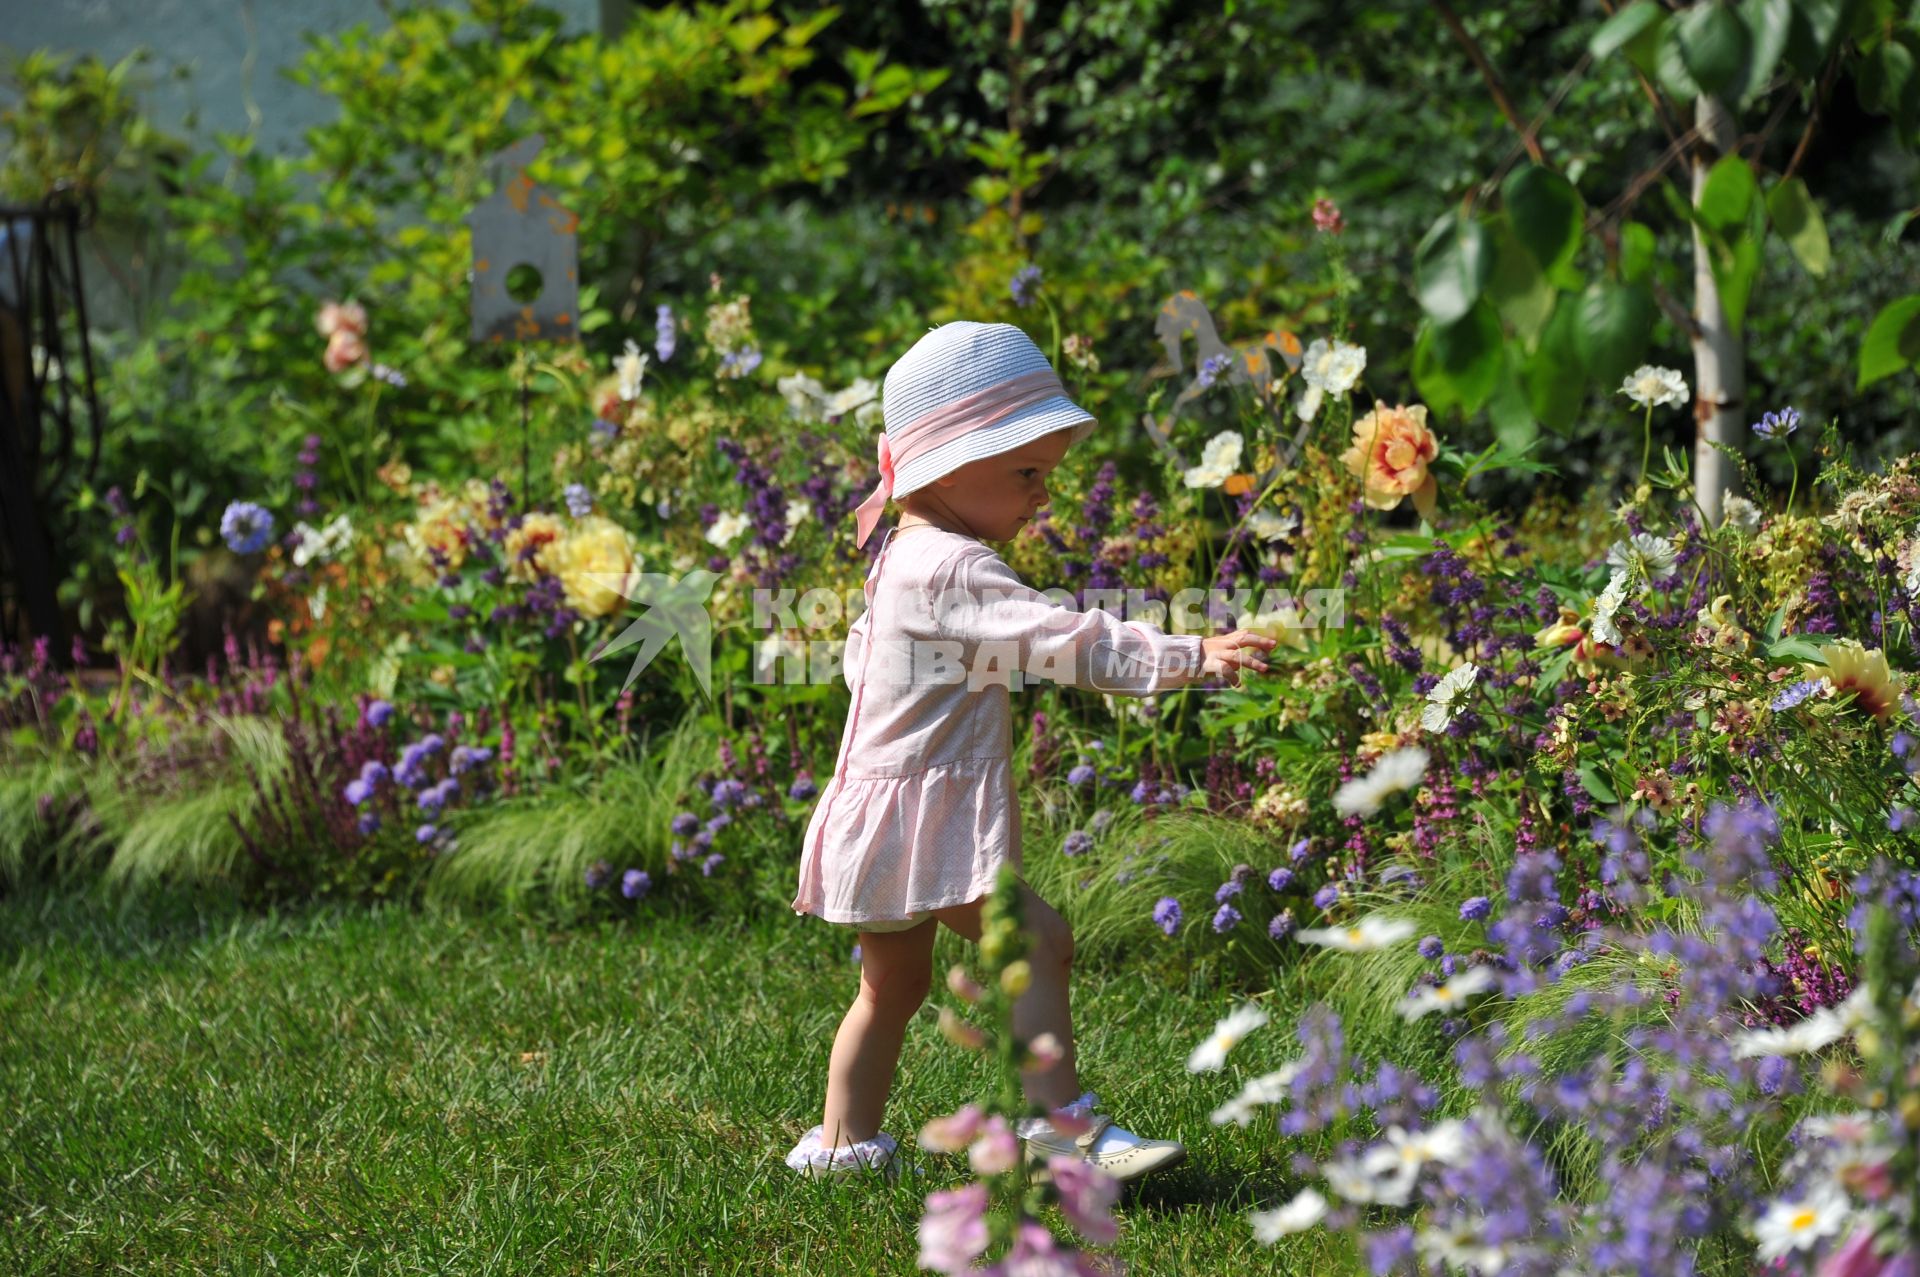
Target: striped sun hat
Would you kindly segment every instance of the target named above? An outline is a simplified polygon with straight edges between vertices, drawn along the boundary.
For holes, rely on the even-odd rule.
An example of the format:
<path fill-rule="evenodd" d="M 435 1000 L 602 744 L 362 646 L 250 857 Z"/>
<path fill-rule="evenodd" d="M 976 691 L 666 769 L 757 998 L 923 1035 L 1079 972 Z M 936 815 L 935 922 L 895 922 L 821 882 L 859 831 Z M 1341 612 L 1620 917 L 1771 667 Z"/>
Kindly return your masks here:
<path fill-rule="evenodd" d="M 933 328 L 890 368 L 882 392 L 884 431 L 877 443 L 881 482 L 856 511 L 856 544 L 864 545 L 889 499 L 908 495 L 967 463 L 1007 452 L 1061 429 L 1073 428 L 1070 444 L 1086 439 L 1098 422 L 1068 397 L 1059 377 L 1043 353 L 1021 329 L 1011 324 L 958 321 Z"/>

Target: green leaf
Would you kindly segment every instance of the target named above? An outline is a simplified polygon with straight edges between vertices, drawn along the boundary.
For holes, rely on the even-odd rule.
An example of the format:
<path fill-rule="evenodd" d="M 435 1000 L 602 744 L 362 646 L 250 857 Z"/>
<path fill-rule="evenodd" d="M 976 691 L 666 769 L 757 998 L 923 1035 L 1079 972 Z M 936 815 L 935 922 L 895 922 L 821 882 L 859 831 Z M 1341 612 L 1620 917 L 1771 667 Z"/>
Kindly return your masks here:
<path fill-rule="evenodd" d="M 1696 207 L 1697 217 L 1710 231 L 1725 235 L 1745 225 L 1757 191 L 1757 184 L 1751 168 L 1737 153 L 1728 153 L 1716 162 L 1709 171 Z"/>
<path fill-rule="evenodd" d="M 1515 170 L 1503 184 L 1503 199 L 1516 236 L 1545 271 L 1571 259 L 1579 247 L 1584 211 L 1583 201 L 1570 181 L 1560 174 L 1541 166 L 1529 164 Z"/>
<path fill-rule="evenodd" d="M 1799 635 L 1777 638 L 1768 644 L 1768 656 L 1774 659 L 1795 659 L 1812 662 L 1818 662 L 1824 659 L 1820 648 Z"/>
<path fill-rule="evenodd" d="M 1642 223 L 1628 221 L 1620 228 L 1620 247 L 1619 266 L 1622 280 L 1627 283 L 1635 283 L 1649 276 L 1653 265 L 1656 246 L 1653 231 Z"/>
<path fill-rule="evenodd" d="M 1644 357 L 1655 312 L 1651 289 L 1645 284 L 1617 285 L 1595 282 L 1580 299 L 1574 344 L 1590 381 L 1607 388 L 1618 384 Z"/>
<path fill-rule="evenodd" d="M 1793 6 L 1790 0 L 1742 0 L 1740 14 L 1753 40 L 1744 81 L 1735 97 L 1736 102 L 1748 100 L 1760 92 L 1774 73 L 1784 51 L 1793 26 Z"/>
<path fill-rule="evenodd" d="M 1531 409 L 1518 369 L 1508 359 L 1503 359 L 1500 374 L 1488 402 L 1488 413 L 1503 453 L 1521 453 L 1538 440 L 1540 427 Z"/>
<path fill-rule="evenodd" d="M 1681 49 L 1678 22 L 1669 21 L 1662 28 L 1654 54 L 1655 77 L 1670 95 L 1684 102 L 1690 102 L 1704 93 L 1689 71 Z"/>
<path fill-rule="evenodd" d="M 1664 11 L 1652 0 L 1636 0 L 1608 19 L 1590 39 L 1589 50 L 1595 61 L 1603 60 L 1613 53 L 1656 30 L 1665 17 Z"/>
<path fill-rule="evenodd" d="M 1494 223 L 1495 263 L 1486 287 L 1486 295 L 1495 302 L 1501 318 L 1529 354 L 1537 347 L 1540 334 L 1555 305 L 1556 290 L 1538 268 L 1531 253 L 1522 245 L 1505 218 Z"/>
<path fill-rule="evenodd" d="M 1737 337 L 1743 330 L 1744 313 L 1761 264 L 1761 248 L 1759 240 L 1754 235 L 1742 235 L 1729 244 L 1709 244 L 1709 258 L 1722 309 L 1731 330 Z"/>
<path fill-rule="evenodd" d="M 1776 184 L 1767 197 L 1768 214 L 1774 227 L 1786 241 L 1796 258 L 1809 273 L 1817 277 L 1824 276 L 1831 263 L 1830 245 L 1822 217 L 1803 180 L 1796 176 Z"/>
<path fill-rule="evenodd" d="M 1907 34 L 1901 31 L 1881 43 L 1879 47 L 1859 61 L 1856 80 L 1858 96 L 1862 106 L 1873 113 L 1893 116 L 1904 124 L 1913 111 L 1916 98 L 1920 98 L 1920 77 L 1916 77 L 1916 59 L 1913 45 L 1920 41 L 1901 38 Z"/>
<path fill-rule="evenodd" d="M 1920 362 L 1920 293 L 1893 302 L 1879 312 L 1869 329 L 1862 345 L 1857 390 Z"/>
<path fill-rule="evenodd" d="M 1705 94 L 1722 95 L 1743 84 L 1753 47 L 1752 35 L 1739 13 L 1721 0 L 1705 0 L 1685 10 L 1674 20 L 1673 27 L 1680 56 L 1691 79 Z"/>
<path fill-rule="evenodd" d="M 1535 417 L 1549 429 L 1565 432 L 1575 423 L 1588 383 L 1578 347 L 1580 301 L 1572 295 L 1562 295 L 1543 331 L 1538 348 L 1522 369 L 1528 404 Z"/>
<path fill-rule="evenodd" d="M 1582 763 L 1578 769 L 1578 774 L 1584 788 L 1595 800 L 1607 804 L 1618 803 L 1617 795 L 1593 763 Z"/>
<path fill-rule="evenodd" d="M 1491 243 L 1485 228 L 1451 210 L 1436 222 L 1418 246 L 1415 261 L 1416 292 L 1422 308 L 1437 324 L 1451 324 L 1466 315 L 1478 298 L 1492 267 Z"/>
<path fill-rule="evenodd" d="M 1810 78 L 1818 74 L 1824 63 L 1849 0 L 1795 0 L 1792 9 L 1791 30 L 1785 53 L 1788 62 L 1801 77 Z"/>
<path fill-rule="evenodd" d="M 1425 324 L 1415 348 L 1412 372 L 1415 385 L 1435 413 L 1457 406 L 1465 416 L 1473 416 L 1485 403 L 1501 370 L 1502 333 L 1496 313 L 1489 301 L 1482 299 L 1463 318 L 1450 325 Z"/>

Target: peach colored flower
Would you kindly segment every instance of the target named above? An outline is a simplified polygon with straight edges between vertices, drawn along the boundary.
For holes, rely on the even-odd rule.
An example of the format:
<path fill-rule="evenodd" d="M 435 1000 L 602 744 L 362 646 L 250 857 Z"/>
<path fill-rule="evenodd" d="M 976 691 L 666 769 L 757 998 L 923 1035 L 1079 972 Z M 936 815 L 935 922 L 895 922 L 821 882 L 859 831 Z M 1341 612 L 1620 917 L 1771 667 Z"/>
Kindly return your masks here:
<path fill-rule="evenodd" d="M 1426 519 L 1433 516 L 1437 485 L 1427 466 L 1438 454 L 1437 439 L 1428 425 L 1425 405 L 1387 407 L 1377 403 L 1372 411 L 1353 422 L 1353 442 L 1340 458 L 1352 474 L 1363 479 L 1365 504 L 1375 509 L 1392 510 L 1406 497 L 1411 496 L 1417 509 Z"/>
<path fill-rule="evenodd" d="M 338 331 L 346 330 L 360 336 L 366 335 L 367 315 L 364 307 L 354 302 L 341 303 L 330 301 L 322 305 L 316 319 L 316 328 L 321 336 L 331 338 Z"/>
<path fill-rule="evenodd" d="M 335 330 L 329 338 L 324 357 L 324 364 L 330 373 L 338 374 L 365 360 L 368 354 L 365 342 L 360 334 L 348 328 L 343 327 Z"/>

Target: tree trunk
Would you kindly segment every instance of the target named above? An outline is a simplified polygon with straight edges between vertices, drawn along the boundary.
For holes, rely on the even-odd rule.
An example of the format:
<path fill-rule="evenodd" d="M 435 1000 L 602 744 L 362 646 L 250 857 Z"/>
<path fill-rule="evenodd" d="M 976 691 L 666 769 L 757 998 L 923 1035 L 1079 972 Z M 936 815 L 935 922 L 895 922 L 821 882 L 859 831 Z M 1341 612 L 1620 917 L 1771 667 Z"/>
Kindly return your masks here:
<path fill-rule="evenodd" d="M 1698 225 L 1693 228 L 1695 306 L 1692 342 L 1695 364 L 1695 414 L 1694 483 L 1699 504 L 1711 525 L 1718 525 L 1728 481 L 1728 460 L 1711 445 L 1736 440 L 1743 408 L 1745 382 L 1743 342 L 1727 323 L 1712 270 L 1708 246 Z M 1696 100 L 1695 123 L 1701 138 L 1692 155 L 1692 202 L 1698 208 L 1710 167 L 1738 138 L 1731 115 L 1717 98 L 1702 96 Z"/>

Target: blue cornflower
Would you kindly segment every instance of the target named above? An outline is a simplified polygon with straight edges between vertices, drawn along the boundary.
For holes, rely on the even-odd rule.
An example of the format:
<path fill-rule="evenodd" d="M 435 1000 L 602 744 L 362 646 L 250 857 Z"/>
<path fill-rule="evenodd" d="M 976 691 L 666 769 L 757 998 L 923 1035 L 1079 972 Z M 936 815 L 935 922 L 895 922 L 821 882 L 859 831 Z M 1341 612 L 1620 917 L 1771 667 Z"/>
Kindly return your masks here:
<path fill-rule="evenodd" d="M 1294 878 L 1293 872 L 1289 869 L 1282 867 L 1271 871 L 1268 878 L 1268 885 L 1274 892 L 1284 892 L 1292 885 Z"/>
<path fill-rule="evenodd" d="M 1224 351 L 1206 359 L 1199 366 L 1197 380 L 1200 387 L 1204 389 L 1211 387 L 1220 376 L 1231 369 L 1233 361 L 1232 356 Z"/>
<path fill-rule="evenodd" d="M 1042 277 L 1041 269 L 1037 265 L 1029 264 L 1015 273 L 1010 282 L 1010 293 L 1015 303 L 1024 308 L 1034 301 L 1034 290 L 1039 284 Z"/>
<path fill-rule="evenodd" d="M 273 515 L 258 503 L 243 501 L 232 501 L 224 511 L 220 525 L 221 535 L 230 549 L 239 554 L 252 554 L 264 549 L 271 539 L 274 525 Z"/>
<path fill-rule="evenodd" d="M 1080 764 L 1070 770 L 1067 777 L 1067 784 L 1077 787 L 1084 786 L 1092 783 L 1096 778 L 1096 770 L 1089 764 Z"/>
<path fill-rule="evenodd" d="M 1799 426 L 1801 418 L 1796 409 L 1789 407 L 1778 412 L 1765 413 L 1761 421 L 1753 425 L 1752 430 L 1763 438 L 1772 439 L 1783 439 L 1792 434 Z"/>
<path fill-rule="evenodd" d="M 1175 897 L 1162 897 L 1156 904 L 1152 913 L 1152 921 L 1161 928 L 1166 935 L 1172 936 L 1181 924 L 1183 916 L 1182 907 Z"/>
<path fill-rule="evenodd" d="M 1437 959 L 1443 955 L 1444 947 L 1441 938 L 1436 935 L 1430 935 L 1423 938 L 1418 944 L 1417 949 L 1421 956 L 1429 960 Z"/>
<path fill-rule="evenodd" d="M 1078 856 L 1092 849 L 1094 842 L 1092 835 L 1082 830 L 1075 830 L 1068 833 L 1062 845 L 1063 854 L 1070 857 Z"/>
<path fill-rule="evenodd" d="M 1231 897 L 1239 894 L 1243 888 L 1240 879 L 1230 879 L 1220 885 L 1215 894 L 1215 902 L 1225 902 Z"/>
<path fill-rule="evenodd" d="M 1475 896 L 1463 902 L 1460 907 L 1459 916 L 1464 921 L 1482 920 L 1490 915 L 1491 903 L 1487 896 Z"/>
<path fill-rule="evenodd" d="M 578 483 L 571 483 L 564 488 L 563 495 L 570 514 L 577 519 L 583 518 L 592 512 L 593 497 L 585 485 Z"/>
<path fill-rule="evenodd" d="M 1771 709 L 1777 712 L 1796 707 L 1818 692 L 1826 680 L 1822 678 L 1811 678 L 1794 683 L 1775 697 L 1771 703 Z"/>
<path fill-rule="evenodd" d="M 674 315 L 670 306 L 664 303 L 657 306 L 656 327 L 656 356 L 663 363 L 670 359 L 676 348 L 676 332 Z"/>
<path fill-rule="evenodd" d="M 1212 923 L 1213 928 L 1216 933 L 1223 933 L 1239 923 L 1242 919 L 1241 913 L 1230 903 L 1222 903 L 1213 918 Z"/>
<path fill-rule="evenodd" d="M 651 877 L 646 871 L 631 867 L 623 876 L 621 884 L 622 894 L 629 899 L 637 899 L 645 895 L 651 887 Z"/>

